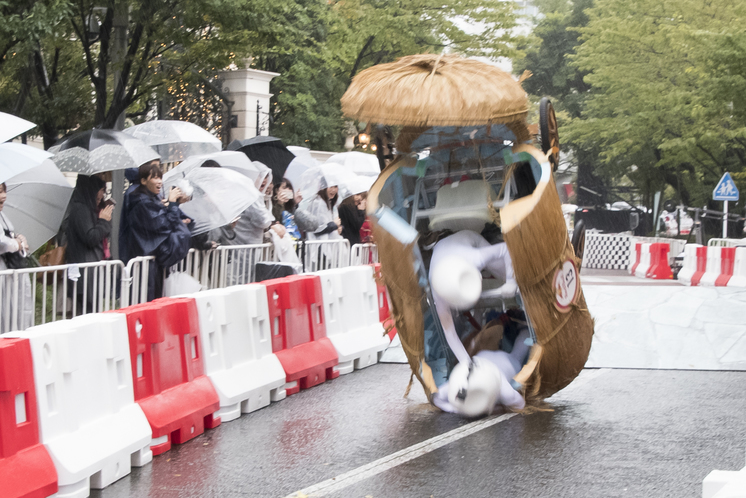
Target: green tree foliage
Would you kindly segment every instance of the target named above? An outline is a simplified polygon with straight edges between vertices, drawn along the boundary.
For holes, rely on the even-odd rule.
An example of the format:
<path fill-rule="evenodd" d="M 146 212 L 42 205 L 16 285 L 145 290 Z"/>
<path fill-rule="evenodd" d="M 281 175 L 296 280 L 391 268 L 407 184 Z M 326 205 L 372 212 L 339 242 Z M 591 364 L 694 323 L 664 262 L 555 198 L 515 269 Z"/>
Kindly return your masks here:
<path fill-rule="evenodd" d="M 46 143 L 74 128 L 96 126 L 113 127 L 123 112 L 136 119 L 158 116 L 192 120 L 204 126 L 219 126 L 222 116 L 215 116 L 221 104 L 217 76 L 221 69 L 253 60 L 253 68 L 281 73 L 272 83 L 273 101 L 259 121 L 288 143 L 332 150 L 342 147 L 344 121 L 338 101 L 353 76 L 366 67 L 412 53 L 450 51 L 496 58 L 515 54 L 509 29 L 514 26 L 511 1 L 455 0 L 445 3 L 434 0 L 213 0 L 87 0 L 0 1 L 0 50 L 9 47 L 0 70 L 0 105 L 41 124 Z M 118 33 L 126 33 L 126 39 L 117 39 Z"/>
<path fill-rule="evenodd" d="M 44 36 L 52 33 L 56 25 L 69 14 L 69 2 L 65 0 L 0 0 L 0 68 L 16 50 L 22 49 L 25 44 L 34 43 Z"/>
<path fill-rule="evenodd" d="M 373 65 L 392 61 L 401 56 L 425 52 L 453 51 L 466 54 L 492 57 L 511 56 L 517 53 L 509 29 L 515 26 L 511 2 L 472 0 L 455 0 L 445 3 L 434 0 L 415 0 L 404 2 L 388 0 L 291 0 L 276 14 L 290 20 L 291 29 L 284 37 L 284 42 L 267 45 L 266 51 L 258 52 L 259 68 L 279 72 L 281 76 L 272 81 L 273 92 L 271 133 L 292 144 L 327 150 L 339 150 L 343 142 L 343 122 L 339 100 L 353 77 L 360 71 Z M 282 20 L 274 20 L 272 26 L 282 26 Z"/>
<path fill-rule="evenodd" d="M 573 64 L 571 59 L 580 43 L 578 29 L 587 25 L 588 21 L 586 10 L 592 6 L 592 0 L 545 0 L 538 3 L 542 15 L 532 33 L 520 47 L 525 53 L 524 57 L 515 61 L 514 69 L 517 74 L 530 70 L 533 76 L 524 82 L 523 86 L 536 101 L 545 96 L 550 97 L 557 111 L 561 145 L 563 150 L 570 153 L 571 160 L 577 168 L 577 203 L 584 205 L 591 205 L 608 200 L 605 182 L 594 172 L 597 161 L 598 148 L 593 143 L 573 141 L 567 133 L 569 123 L 580 116 L 591 87 L 584 79 L 586 73 Z M 588 188 L 603 195 L 599 198 L 580 187 Z"/>
<path fill-rule="evenodd" d="M 576 67 L 587 74 L 584 81 L 591 86 L 581 114 L 566 128 L 572 141 L 599 148 L 601 152 L 596 171 L 611 179 L 627 178 L 649 195 L 670 185 L 685 204 L 703 205 L 709 200 L 713 187 L 725 171 L 734 172 L 737 179 L 743 180 L 746 161 L 746 34 L 742 25 L 746 15 L 746 4 L 735 0 L 712 0 L 704 2 L 693 0 L 596 0 L 595 6 L 587 11 L 590 20 L 587 26 L 580 29 L 582 43 L 573 57 Z M 742 180 L 738 186 L 746 187 Z"/>

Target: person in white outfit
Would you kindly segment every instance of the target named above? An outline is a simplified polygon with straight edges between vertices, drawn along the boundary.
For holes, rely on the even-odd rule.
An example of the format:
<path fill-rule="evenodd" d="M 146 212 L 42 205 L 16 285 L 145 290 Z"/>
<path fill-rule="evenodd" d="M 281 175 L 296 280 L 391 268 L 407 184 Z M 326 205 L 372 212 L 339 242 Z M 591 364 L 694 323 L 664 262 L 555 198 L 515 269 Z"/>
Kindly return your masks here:
<path fill-rule="evenodd" d="M 17 289 L 12 276 L 0 276 L 0 334 L 14 329 L 23 330 L 31 325 L 32 321 L 33 307 L 29 275 L 19 275 L 17 282 Z M 28 243 L 23 235 L 15 233 L 13 224 L 2 211 L 7 198 L 7 188 L 5 183 L 0 183 L 0 272 L 9 269 L 5 258 L 11 255 L 15 257 L 27 257 L 29 248 Z M 16 328 L 11 322 L 14 308 L 18 313 L 15 322 Z"/>
<path fill-rule="evenodd" d="M 342 228 L 338 213 L 338 185 L 327 185 L 326 180 L 322 177 L 319 181 L 320 189 L 316 194 L 309 198 L 302 201 L 298 209 L 306 214 L 308 219 L 313 220 L 314 230 L 308 230 L 306 234 L 309 240 L 333 240 L 342 238 L 341 234 Z"/>
<path fill-rule="evenodd" d="M 459 413 L 470 418 L 491 413 L 497 404 L 512 410 L 524 409 L 525 403 L 522 395 L 512 387 L 510 381 L 520 369 L 530 347 L 528 328 L 518 335 L 511 353 L 503 351 L 480 351 L 474 358 L 470 358 L 455 329 L 453 311 L 470 310 L 482 295 L 482 271 L 485 271 L 503 284 L 493 294 L 504 299 L 516 296 L 517 288 L 509 252 L 505 243 L 492 245 L 475 231 L 463 230 L 443 239 L 434 245 L 429 274 L 435 306 L 449 346 L 460 363 L 452 371 L 448 382 L 441 385 L 432 402 L 445 411 Z"/>

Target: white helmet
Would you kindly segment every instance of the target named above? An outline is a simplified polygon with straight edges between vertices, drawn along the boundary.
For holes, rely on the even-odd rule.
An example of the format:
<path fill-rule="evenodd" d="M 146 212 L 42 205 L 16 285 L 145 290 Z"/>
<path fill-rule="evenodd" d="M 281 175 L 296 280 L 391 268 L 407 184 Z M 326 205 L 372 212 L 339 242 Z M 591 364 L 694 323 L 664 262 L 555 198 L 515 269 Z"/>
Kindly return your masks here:
<path fill-rule="evenodd" d="M 451 307 L 459 310 L 468 309 L 474 306 L 480 297 L 482 290 L 482 276 L 475 266 L 461 257 L 453 255 L 449 255 L 442 258 L 432 270 L 431 275 L 431 285 L 434 293 L 442 299 Z"/>
<path fill-rule="evenodd" d="M 469 365 L 461 362 L 454 367 L 449 378 L 448 400 L 453 407 L 461 414 L 468 417 L 478 417 L 490 413 L 497 402 L 500 394 L 502 375 L 499 369 L 491 362 L 482 358 L 474 357 Z"/>

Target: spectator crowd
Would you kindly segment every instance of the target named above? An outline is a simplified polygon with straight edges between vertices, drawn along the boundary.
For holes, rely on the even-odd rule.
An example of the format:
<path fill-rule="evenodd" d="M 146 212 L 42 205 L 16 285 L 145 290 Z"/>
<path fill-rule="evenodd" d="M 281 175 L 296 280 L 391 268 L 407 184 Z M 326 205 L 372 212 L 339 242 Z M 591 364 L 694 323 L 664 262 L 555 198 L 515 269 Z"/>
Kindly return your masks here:
<path fill-rule="evenodd" d="M 111 181 L 111 172 L 88 176 L 79 173 L 67 212 L 56 240 L 57 245 L 65 247 L 65 263 L 80 264 L 112 259 L 111 247 L 112 219 L 119 216 L 119 259 L 126 263 L 137 256 L 154 256 L 149 272 L 148 300 L 163 296 L 163 272 L 186 257 L 189 249 L 210 250 L 222 245 L 240 245 L 261 244 L 275 239 L 306 240 L 330 240 L 347 239 L 352 244 L 372 241 L 370 226 L 365 219 L 366 194 L 356 194 L 341 200 L 339 187 L 322 178 L 318 189 L 306 200 L 287 178 L 273 180 L 271 169 L 258 163 L 261 170 L 254 183 L 261 196 L 230 223 L 198 235 L 191 235 L 195 223 L 180 207 L 191 199 L 188 192 L 178 186 L 164 192 L 163 171 L 160 161 L 156 160 L 125 171 L 125 176 L 129 183 L 121 206 L 115 206 L 111 199 L 106 199 L 107 182 Z M 5 184 L 0 184 L 0 270 L 20 267 L 18 260 L 27 256 L 28 246 L 22 233 L 24 227 L 15 227 L 1 212 L 8 195 Z M 83 285 L 77 285 L 77 307 L 91 309 L 92 291 L 83 299 Z M 200 167 L 221 167 L 216 161 L 206 160 Z M 68 298 L 72 293 L 72 284 L 68 289 Z M 88 290 L 94 283 L 88 282 Z"/>

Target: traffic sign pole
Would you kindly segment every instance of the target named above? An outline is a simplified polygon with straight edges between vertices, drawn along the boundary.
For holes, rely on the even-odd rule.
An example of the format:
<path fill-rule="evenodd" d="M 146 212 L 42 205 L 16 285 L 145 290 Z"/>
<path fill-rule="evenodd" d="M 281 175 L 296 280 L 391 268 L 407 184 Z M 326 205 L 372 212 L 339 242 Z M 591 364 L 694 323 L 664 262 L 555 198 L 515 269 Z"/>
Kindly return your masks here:
<path fill-rule="evenodd" d="M 728 237 L 727 233 L 728 221 L 728 201 L 724 201 L 724 207 L 723 228 L 723 238 L 727 238 Z"/>

